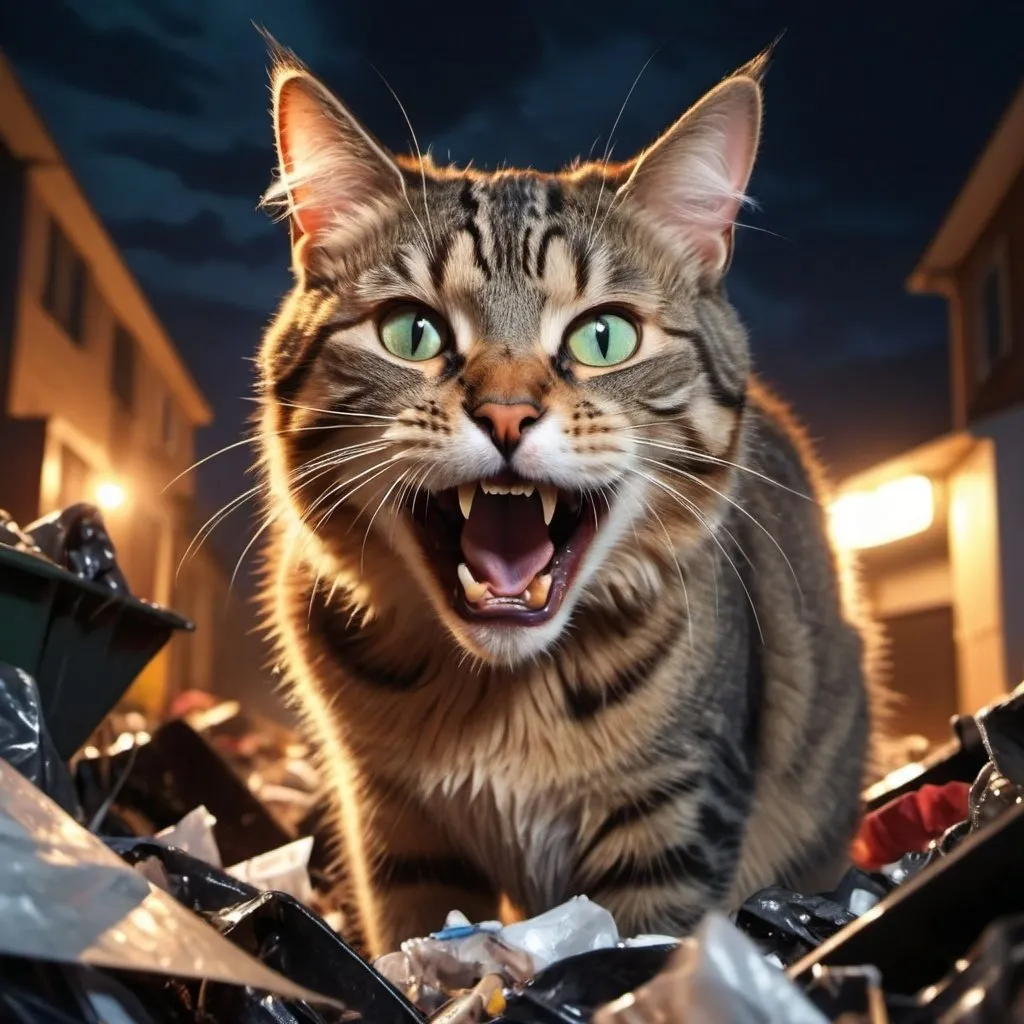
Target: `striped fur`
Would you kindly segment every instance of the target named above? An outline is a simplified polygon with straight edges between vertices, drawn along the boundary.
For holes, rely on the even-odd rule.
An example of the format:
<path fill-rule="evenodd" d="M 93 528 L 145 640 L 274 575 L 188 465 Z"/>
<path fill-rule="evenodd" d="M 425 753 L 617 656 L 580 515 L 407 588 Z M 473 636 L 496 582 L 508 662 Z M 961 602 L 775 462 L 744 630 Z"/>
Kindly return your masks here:
<path fill-rule="evenodd" d="M 751 68 L 726 82 L 635 162 L 621 166 L 580 165 L 556 176 L 521 170 L 484 174 L 389 157 L 292 58 L 281 55 L 274 76 L 283 176 L 273 195 L 292 219 L 296 282 L 261 348 L 262 438 L 269 489 L 266 607 L 284 677 L 316 745 L 332 794 L 360 931 L 374 954 L 436 928 L 453 906 L 478 919 L 495 916 L 501 896 L 531 915 L 581 891 L 611 908 L 623 931 L 687 932 L 709 907 L 728 906 L 763 884 L 825 882 L 841 868 L 857 816 L 872 717 L 869 649 L 850 574 L 837 565 L 818 500 L 824 485 L 806 442 L 786 410 L 751 375 L 748 339 L 721 285 L 745 174 L 733 175 L 743 141 L 715 135 L 731 104 L 747 105 L 755 145 L 760 92 Z M 490 396 L 530 396 L 545 412 L 515 452 L 515 471 L 565 487 L 607 487 L 609 509 L 560 612 L 543 625 L 511 628 L 460 619 L 411 536 L 409 502 L 501 470 L 504 460 L 465 412 Z M 638 354 L 612 370 L 589 370 L 566 360 L 563 332 L 580 312 L 613 303 L 633 310 L 644 331 Z M 380 345 L 375 322 L 383 302 L 412 298 L 446 315 L 455 343 L 445 354 L 420 365 L 395 359 Z M 316 164 L 306 172 L 281 128 L 294 84 L 301 87 L 300 118 L 315 98 L 327 123 L 314 135 Z"/>

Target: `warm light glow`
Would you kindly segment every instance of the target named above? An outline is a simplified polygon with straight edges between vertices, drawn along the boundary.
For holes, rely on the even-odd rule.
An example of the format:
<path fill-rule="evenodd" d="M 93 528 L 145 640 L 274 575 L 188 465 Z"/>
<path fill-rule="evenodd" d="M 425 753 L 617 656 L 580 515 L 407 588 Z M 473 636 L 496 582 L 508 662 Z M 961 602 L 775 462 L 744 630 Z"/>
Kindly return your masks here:
<path fill-rule="evenodd" d="M 840 496 L 830 507 L 831 525 L 836 542 L 843 547 L 854 550 L 880 546 L 924 532 L 932 524 L 934 517 L 934 490 L 931 480 L 925 476 L 915 475 L 894 480 L 869 491 L 856 491 Z"/>
<path fill-rule="evenodd" d="M 127 497 L 124 487 L 115 482 L 107 480 L 99 482 L 96 486 L 94 492 L 97 505 L 104 511 L 114 511 L 124 506 Z"/>

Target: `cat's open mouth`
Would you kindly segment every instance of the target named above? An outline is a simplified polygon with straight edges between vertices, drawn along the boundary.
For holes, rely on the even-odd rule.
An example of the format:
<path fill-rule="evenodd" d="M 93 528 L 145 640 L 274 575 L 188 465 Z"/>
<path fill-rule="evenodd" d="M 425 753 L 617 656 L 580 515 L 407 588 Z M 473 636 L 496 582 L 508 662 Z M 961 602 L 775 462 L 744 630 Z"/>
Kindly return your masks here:
<path fill-rule="evenodd" d="M 421 546 L 458 614 L 468 619 L 506 620 L 527 626 L 549 620 L 558 610 L 575 577 L 581 561 L 608 509 L 608 497 L 601 490 L 570 492 L 506 474 L 432 494 L 427 502 L 421 498 L 408 506 Z"/>

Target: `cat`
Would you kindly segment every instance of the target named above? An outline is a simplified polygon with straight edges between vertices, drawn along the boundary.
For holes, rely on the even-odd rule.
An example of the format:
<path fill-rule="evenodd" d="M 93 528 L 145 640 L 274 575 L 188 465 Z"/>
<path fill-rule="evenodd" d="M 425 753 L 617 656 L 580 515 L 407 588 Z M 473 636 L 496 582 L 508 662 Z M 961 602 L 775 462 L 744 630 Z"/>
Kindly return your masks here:
<path fill-rule="evenodd" d="M 294 285 L 267 332 L 259 356 L 260 446 L 268 500 L 265 605 L 282 675 L 319 753 L 356 914 L 353 926 L 372 956 L 439 928 L 452 907 L 475 919 L 494 919 L 502 900 L 529 916 L 582 893 L 610 909 L 623 933 L 686 934 L 710 907 L 731 907 L 769 882 L 819 890 L 839 878 L 858 821 L 877 705 L 872 633 L 847 559 L 833 551 L 820 498 L 826 485 L 803 433 L 784 405 L 752 374 L 747 335 L 723 288 L 759 140 L 764 55 L 725 79 L 632 161 L 577 163 L 561 173 L 463 170 L 389 152 L 290 51 L 275 50 L 271 72 L 278 175 L 264 199 L 290 221 Z"/>

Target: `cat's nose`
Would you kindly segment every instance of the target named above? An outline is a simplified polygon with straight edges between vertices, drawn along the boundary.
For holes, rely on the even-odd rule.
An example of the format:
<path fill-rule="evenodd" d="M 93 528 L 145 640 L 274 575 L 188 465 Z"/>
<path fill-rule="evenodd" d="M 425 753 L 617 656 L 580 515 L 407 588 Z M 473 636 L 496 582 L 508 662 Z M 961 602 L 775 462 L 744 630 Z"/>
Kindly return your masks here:
<path fill-rule="evenodd" d="M 474 419 L 482 429 L 488 432 L 495 446 L 506 456 L 511 455 L 520 441 L 524 431 L 541 418 L 541 411 L 537 406 L 527 403 L 506 404 L 495 402 L 486 402 L 476 407 L 472 413 Z"/>

